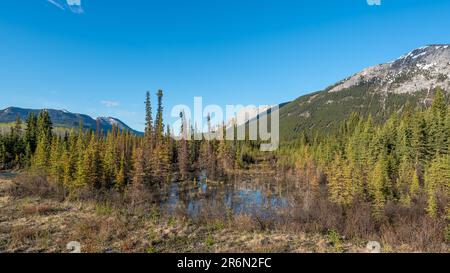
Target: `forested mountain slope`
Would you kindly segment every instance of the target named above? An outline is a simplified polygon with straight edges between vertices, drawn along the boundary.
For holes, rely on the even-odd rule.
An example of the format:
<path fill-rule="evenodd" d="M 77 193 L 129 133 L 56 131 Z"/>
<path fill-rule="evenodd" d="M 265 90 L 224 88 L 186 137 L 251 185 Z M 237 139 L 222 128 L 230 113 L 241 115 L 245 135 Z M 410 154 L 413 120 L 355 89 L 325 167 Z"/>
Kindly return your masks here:
<path fill-rule="evenodd" d="M 446 93 L 450 88 L 450 45 L 431 45 L 416 49 L 394 61 L 370 67 L 319 92 L 303 96 L 280 108 L 280 127 L 282 140 L 290 140 L 296 138 L 300 132 L 313 130 L 324 131 L 329 131 L 347 118 L 354 112 L 359 113 L 362 117 L 371 114 L 375 121 L 385 121 L 392 113 L 401 111 L 408 102 L 415 107 L 425 107 L 430 106 L 436 87 L 441 87 Z"/>

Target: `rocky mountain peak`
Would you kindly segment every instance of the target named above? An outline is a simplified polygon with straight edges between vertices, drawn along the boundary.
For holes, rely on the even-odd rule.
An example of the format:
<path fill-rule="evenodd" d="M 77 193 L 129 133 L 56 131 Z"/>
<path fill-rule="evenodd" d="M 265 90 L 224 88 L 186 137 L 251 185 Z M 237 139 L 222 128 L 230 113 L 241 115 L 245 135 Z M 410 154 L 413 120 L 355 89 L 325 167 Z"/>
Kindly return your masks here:
<path fill-rule="evenodd" d="M 391 62 L 370 67 L 342 81 L 329 90 L 332 92 L 336 92 L 350 88 L 362 84 L 368 84 L 373 92 L 381 92 L 401 94 L 404 93 L 412 94 L 418 92 L 432 89 L 439 86 L 446 90 L 450 90 L 450 45 L 444 44 L 439 45 L 430 45 L 419 48 L 412 51 Z"/>

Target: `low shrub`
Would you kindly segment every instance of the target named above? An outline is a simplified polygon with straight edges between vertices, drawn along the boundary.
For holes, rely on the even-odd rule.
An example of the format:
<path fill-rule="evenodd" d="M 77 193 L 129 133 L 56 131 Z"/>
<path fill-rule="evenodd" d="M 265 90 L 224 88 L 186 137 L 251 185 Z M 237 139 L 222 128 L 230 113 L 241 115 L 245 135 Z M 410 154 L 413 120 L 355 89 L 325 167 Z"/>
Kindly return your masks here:
<path fill-rule="evenodd" d="M 44 174 L 36 172 L 29 172 L 21 174 L 14 179 L 13 184 L 9 189 L 11 196 L 18 198 L 28 197 L 33 196 L 33 197 L 50 198 L 61 200 L 65 200 L 65 195 L 63 186 L 55 182 L 49 180 L 47 176 Z"/>

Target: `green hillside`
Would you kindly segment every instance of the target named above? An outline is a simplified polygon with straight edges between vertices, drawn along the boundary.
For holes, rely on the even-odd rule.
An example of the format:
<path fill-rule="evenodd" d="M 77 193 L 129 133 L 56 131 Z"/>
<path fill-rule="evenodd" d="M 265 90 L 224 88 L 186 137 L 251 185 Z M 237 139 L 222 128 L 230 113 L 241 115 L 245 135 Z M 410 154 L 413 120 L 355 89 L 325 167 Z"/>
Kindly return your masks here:
<path fill-rule="evenodd" d="M 424 106 L 423 102 L 430 94 L 424 91 L 413 94 L 401 94 L 373 92 L 371 84 L 364 84 L 337 92 L 330 92 L 330 87 L 327 90 L 303 96 L 288 104 L 280 108 L 280 135 L 283 140 L 293 140 L 302 132 L 309 133 L 313 131 L 327 132 L 336 127 L 343 121 L 348 118 L 351 113 L 359 113 L 362 117 L 366 117 L 371 114 L 376 122 L 384 121 L 393 113 L 401 110 L 408 102 L 413 106 L 422 107 Z"/>

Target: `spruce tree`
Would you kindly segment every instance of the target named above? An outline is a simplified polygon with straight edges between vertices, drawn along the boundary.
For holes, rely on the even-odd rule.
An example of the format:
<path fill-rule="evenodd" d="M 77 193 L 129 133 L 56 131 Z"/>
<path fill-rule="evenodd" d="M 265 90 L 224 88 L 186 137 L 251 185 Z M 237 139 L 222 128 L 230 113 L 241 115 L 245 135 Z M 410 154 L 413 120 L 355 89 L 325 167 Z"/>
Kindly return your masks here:
<path fill-rule="evenodd" d="M 121 158 L 118 171 L 116 177 L 115 189 L 121 190 L 125 187 L 126 183 L 126 172 L 125 159 L 125 155 L 122 155 Z"/>
<path fill-rule="evenodd" d="M 49 173 L 56 181 L 61 182 L 62 182 L 63 178 L 63 171 L 64 171 L 62 163 L 62 146 L 60 137 L 54 135 L 51 147 L 50 158 L 50 169 Z"/>
<path fill-rule="evenodd" d="M 230 171 L 232 167 L 231 148 L 229 144 L 225 138 L 226 131 L 226 127 L 223 123 L 221 129 L 223 132 L 223 136 L 219 141 L 217 152 L 218 169 L 221 175 L 223 175 Z"/>
<path fill-rule="evenodd" d="M 64 183 L 69 189 L 73 188 L 76 177 L 77 167 L 79 158 L 82 154 L 83 150 L 79 150 L 83 145 L 83 135 L 81 134 L 76 135 L 72 130 L 69 136 L 69 140 L 67 150 L 65 153 L 65 157 L 64 174 Z"/>
<path fill-rule="evenodd" d="M 52 136 L 52 123 L 49 114 L 47 110 L 43 110 L 39 115 L 37 122 L 37 135 L 38 141 L 36 151 L 34 158 L 34 165 L 37 169 L 44 170 L 48 170 L 49 164 Z"/>
<path fill-rule="evenodd" d="M 133 155 L 134 167 L 132 180 L 131 184 L 128 188 L 128 194 L 131 199 L 131 205 L 134 206 L 137 202 L 141 201 L 140 198 L 145 189 L 145 179 L 146 175 L 144 171 L 145 166 L 144 153 L 143 148 L 136 148 Z"/>
<path fill-rule="evenodd" d="M 103 158 L 103 171 L 104 169 L 103 182 L 107 185 L 112 185 L 115 183 L 116 175 L 118 167 L 118 156 L 116 147 L 117 143 L 117 138 L 116 134 L 117 130 L 115 126 L 113 131 L 107 134 L 105 142 Z"/>
<path fill-rule="evenodd" d="M 419 178 L 415 169 L 413 173 L 412 182 L 410 188 L 410 198 L 414 199 L 417 198 L 421 190 L 421 188 Z"/>
<path fill-rule="evenodd" d="M 26 145 L 29 146 L 30 151 L 30 155 L 34 153 L 36 149 L 37 143 L 37 117 L 31 112 L 30 112 L 26 121 L 25 140 Z"/>
<path fill-rule="evenodd" d="M 370 183 L 369 185 L 372 198 L 373 210 L 374 216 L 380 219 L 383 215 L 385 203 L 391 196 L 391 189 L 390 180 L 387 173 L 387 163 L 385 157 L 382 156 L 377 162 L 373 170 Z"/>
<path fill-rule="evenodd" d="M 39 137 L 37 146 L 35 154 L 33 160 L 33 165 L 36 170 L 42 170 L 40 171 L 48 170 L 49 165 L 50 153 L 50 142 L 46 137 L 45 135 L 40 135 Z"/>
<path fill-rule="evenodd" d="M 37 133 L 38 137 L 44 137 L 49 143 L 52 137 L 52 132 L 53 126 L 48 110 L 44 110 L 40 112 L 37 122 Z"/>
<path fill-rule="evenodd" d="M 151 136 L 153 133 L 153 123 L 152 110 L 150 93 L 148 90 L 146 94 L 145 109 L 145 116 L 146 124 L 145 131 L 146 135 Z"/>
<path fill-rule="evenodd" d="M 102 169 L 102 163 L 98 146 L 94 133 L 90 132 L 86 137 L 87 141 L 85 148 L 81 152 L 79 156 L 79 160 L 77 166 L 77 174 L 75 187 L 80 188 L 87 187 L 91 189 L 99 189 L 102 185 L 102 180 L 103 176 Z"/>
<path fill-rule="evenodd" d="M 426 172 L 425 179 L 425 183 L 426 189 L 428 196 L 428 206 L 427 210 L 430 215 L 436 216 L 438 212 L 437 202 L 437 198 L 439 194 L 443 194 L 445 196 L 450 196 L 450 155 L 444 155 L 442 156 L 438 156 L 432 163 Z"/>
<path fill-rule="evenodd" d="M 159 143 L 162 141 L 162 138 L 164 134 L 163 112 L 162 97 L 163 99 L 163 92 L 164 91 L 160 90 L 157 92 L 158 104 L 156 116 L 155 125 L 155 134 L 156 142 Z"/>
<path fill-rule="evenodd" d="M 413 135 L 412 142 L 414 154 L 414 158 L 419 168 L 419 170 L 426 166 L 430 158 L 431 153 L 430 151 L 432 150 L 429 143 L 429 131 L 427 123 L 422 113 L 417 113 L 415 118 L 413 121 L 414 126 L 413 127 Z"/>
<path fill-rule="evenodd" d="M 342 158 L 342 156 L 338 154 L 335 158 L 327 174 L 328 180 L 329 192 L 331 201 L 341 205 L 348 205 L 352 203 L 357 192 L 352 175 L 352 171 L 350 166 L 346 160 Z"/>
<path fill-rule="evenodd" d="M 189 153 L 187 139 L 188 135 L 187 126 L 188 126 L 184 112 L 180 112 L 180 119 L 182 120 L 181 131 L 180 129 L 181 138 L 178 142 L 178 149 L 177 154 L 178 166 L 180 174 L 182 180 L 184 180 L 188 179 L 189 175 L 190 168 L 189 165 Z"/>
<path fill-rule="evenodd" d="M 429 122 L 430 126 L 429 130 L 430 134 L 430 147 L 432 150 L 432 155 L 436 154 L 440 155 L 448 153 L 448 137 L 449 139 L 448 131 L 446 127 L 447 107 L 445 103 L 444 95 L 441 89 L 437 88 L 431 108 L 431 113 Z"/>

